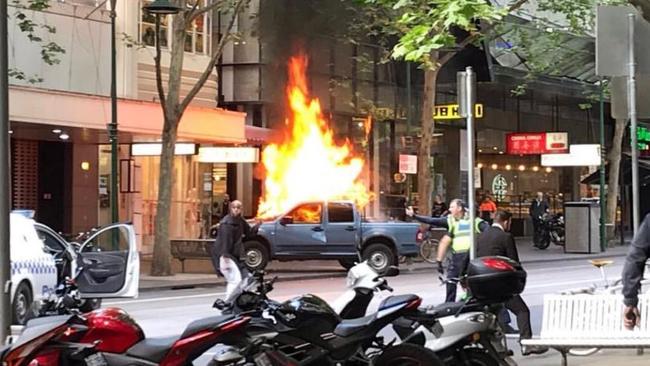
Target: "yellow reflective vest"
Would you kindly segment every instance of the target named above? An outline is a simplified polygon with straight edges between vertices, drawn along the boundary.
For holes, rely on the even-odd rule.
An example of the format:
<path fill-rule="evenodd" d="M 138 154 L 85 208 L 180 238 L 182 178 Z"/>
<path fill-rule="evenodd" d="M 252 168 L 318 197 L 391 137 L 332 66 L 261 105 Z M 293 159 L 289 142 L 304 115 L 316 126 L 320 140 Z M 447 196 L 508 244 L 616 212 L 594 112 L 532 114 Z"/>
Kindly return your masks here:
<path fill-rule="evenodd" d="M 465 217 L 461 219 L 456 219 L 452 216 L 448 216 L 447 221 L 449 232 L 452 239 L 452 252 L 466 252 L 470 250 L 470 239 L 471 227 L 469 218 Z M 474 229 L 476 233 L 480 233 L 479 226 L 482 221 L 480 218 L 475 218 Z"/>

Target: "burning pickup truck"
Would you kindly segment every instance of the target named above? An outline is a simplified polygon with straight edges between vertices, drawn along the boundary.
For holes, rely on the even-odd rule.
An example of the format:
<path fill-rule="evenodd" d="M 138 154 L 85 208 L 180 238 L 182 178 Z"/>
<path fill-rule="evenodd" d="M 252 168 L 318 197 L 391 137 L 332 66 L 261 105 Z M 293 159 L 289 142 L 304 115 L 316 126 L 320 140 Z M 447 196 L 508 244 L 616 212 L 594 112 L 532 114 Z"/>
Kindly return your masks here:
<path fill-rule="evenodd" d="M 363 219 L 352 201 L 317 201 L 299 204 L 285 213 L 262 223 L 255 235 L 244 241 L 245 262 L 250 269 L 264 269 L 270 260 L 319 260 L 328 259 L 337 260 L 346 269 L 351 267 L 359 258 L 359 252 L 362 259 L 367 259 L 372 267 L 382 272 L 392 265 L 397 265 L 399 256 L 415 256 L 419 252 L 416 241 L 419 224 L 404 222 L 371 222 Z"/>

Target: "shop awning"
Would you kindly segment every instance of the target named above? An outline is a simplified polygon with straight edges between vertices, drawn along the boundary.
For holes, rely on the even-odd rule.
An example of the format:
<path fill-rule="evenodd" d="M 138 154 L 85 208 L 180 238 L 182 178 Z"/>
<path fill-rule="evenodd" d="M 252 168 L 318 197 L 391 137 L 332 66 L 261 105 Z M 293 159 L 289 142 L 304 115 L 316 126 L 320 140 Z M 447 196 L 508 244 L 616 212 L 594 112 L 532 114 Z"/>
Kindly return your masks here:
<path fill-rule="evenodd" d="M 245 125 L 245 136 L 248 143 L 257 144 L 268 143 L 270 140 L 273 132 L 271 129 L 259 127 L 249 125 Z"/>
<path fill-rule="evenodd" d="M 10 86 L 10 120 L 17 122 L 88 129 L 94 129 L 105 132 L 111 116 L 110 98 L 102 96 L 65 92 L 37 88 Z M 245 124 L 245 113 L 221 109 L 190 106 L 184 114 L 178 129 L 178 139 L 187 141 L 229 143 L 246 143 Z M 163 125 L 162 111 L 159 103 L 119 98 L 118 103 L 118 120 L 120 133 L 129 133 L 140 136 L 151 136 L 152 140 L 160 137 Z"/>
<path fill-rule="evenodd" d="M 631 184 L 631 157 L 628 153 L 624 153 L 621 160 L 621 167 L 623 176 L 623 180 L 622 184 L 629 185 Z M 650 160 L 646 159 L 639 159 L 639 181 L 641 185 L 650 183 Z M 580 183 L 594 185 L 599 184 L 600 172 L 596 171 L 582 180 Z M 606 164 L 606 182 L 609 175 L 609 171 Z"/>

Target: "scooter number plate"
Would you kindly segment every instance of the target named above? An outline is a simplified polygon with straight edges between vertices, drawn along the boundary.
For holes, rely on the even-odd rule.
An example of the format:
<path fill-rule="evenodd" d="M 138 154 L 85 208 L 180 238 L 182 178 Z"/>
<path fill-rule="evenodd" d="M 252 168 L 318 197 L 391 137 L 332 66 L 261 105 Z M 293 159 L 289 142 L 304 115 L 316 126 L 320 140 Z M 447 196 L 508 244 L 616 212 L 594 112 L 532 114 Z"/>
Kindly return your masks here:
<path fill-rule="evenodd" d="M 437 338 L 440 338 L 442 335 L 444 331 L 443 327 L 442 326 L 439 322 L 437 322 L 431 327 L 431 331 L 433 335 Z"/>
<path fill-rule="evenodd" d="M 262 353 L 254 357 L 254 361 L 256 366 L 272 366 L 272 363 L 269 357 L 266 353 Z"/>
<path fill-rule="evenodd" d="M 108 364 L 103 356 L 99 353 L 95 353 L 86 357 L 84 360 L 87 366 L 108 366 Z"/>

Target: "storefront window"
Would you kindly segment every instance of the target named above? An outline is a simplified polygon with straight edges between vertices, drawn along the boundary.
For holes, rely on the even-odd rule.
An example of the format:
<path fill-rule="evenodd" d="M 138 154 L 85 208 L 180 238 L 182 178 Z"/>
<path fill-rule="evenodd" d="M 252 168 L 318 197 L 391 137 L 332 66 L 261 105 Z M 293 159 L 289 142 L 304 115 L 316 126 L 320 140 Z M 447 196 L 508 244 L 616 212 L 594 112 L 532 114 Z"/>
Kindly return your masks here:
<path fill-rule="evenodd" d="M 169 234 L 172 239 L 185 238 L 189 239 L 208 238 L 210 227 L 215 224 L 222 214 L 222 209 L 221 205 L 226 191 L 226 169 L 225 164 L 200 163 L 197 156 L 176 156 L 175 167 L 172 177 L 174 181 L 172 189 L 171 209 L 169 224 Z M 140 167 L 142 186 L 139 194 L 140 200 L 133 203 L 141 207 L 142 217 L 142 240 L 145 245 L 153 245 L 154 229 L 158 198 L 160 157 L 153 156 L 135 157 L 136 165 Z"/>

